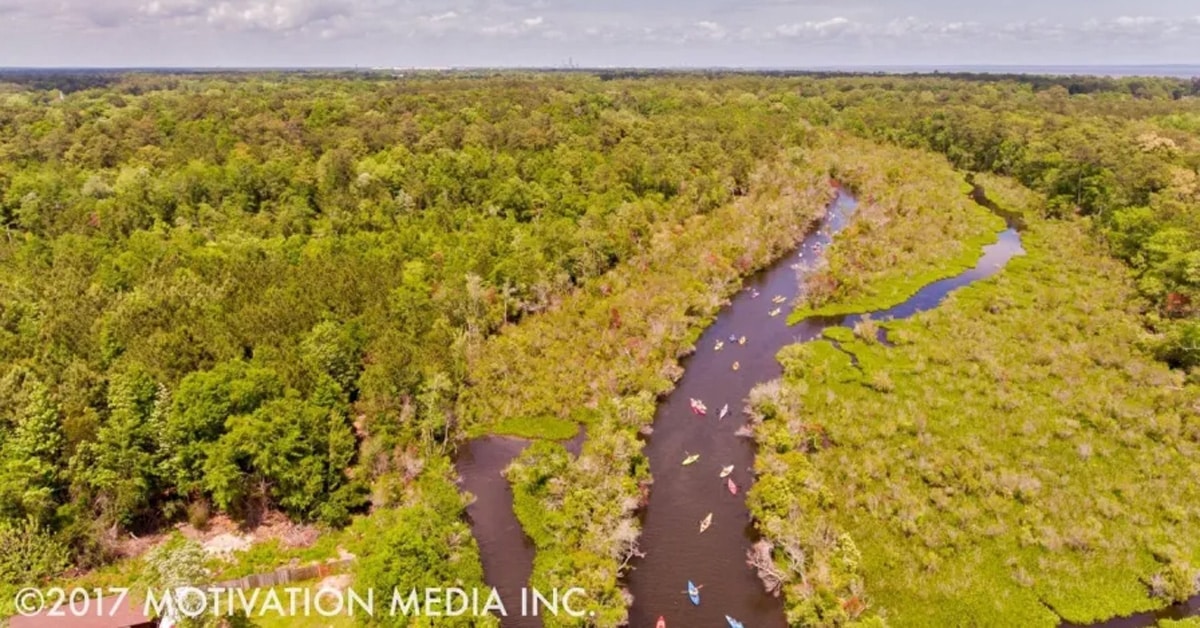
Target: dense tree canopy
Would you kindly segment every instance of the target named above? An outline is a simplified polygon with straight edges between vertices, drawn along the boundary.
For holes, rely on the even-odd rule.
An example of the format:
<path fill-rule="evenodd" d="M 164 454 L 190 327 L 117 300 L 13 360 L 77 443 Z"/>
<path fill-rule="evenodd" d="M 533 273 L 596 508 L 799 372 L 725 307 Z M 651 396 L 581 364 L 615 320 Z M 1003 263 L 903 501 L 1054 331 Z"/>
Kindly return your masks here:
<path fill-rule="evenodd" d="M 296 518 L 340 526 L 355 512 L 399 503 L 406 492 L 389 478 L 411 481 L 432 457 L 448 455 L 461 427 L 455 403 L 484 338 L 504 325 L 547 309 L 637 253 L 662 226 L 679 224 L 750 193 L 752 173 L 765 158 L 802 137 L 806 123 L 783 107 L 784 93 L 760 94 L 749 82 L 608 82 L 585 76 L 430 77 L 407 80 L 280 75 L 183 76 L 131 75 L 67 93 L 12 84 L 0 90 L 0 353 L 0 517 L 17 528 L 28 524 L 68 547 L 80 566 L 106 558 L 115 532 L 152 530 L 179 519 L 192 507 L 217 509 L 247 522 L 274 508 Z"/>
<path fill-rule="evenodd" d="M 356 513 L 378 510 L 363 526 L 363 578 L 385 585 L 413 565 L 383 556 L 400 549 L 435 562 L 453 557 L 445 577 L 478 581 L 477 548 L 463 534 L 462 496 L 452 490 L 449 457 L 464 435 L 491 430 L 558 438 L 582 421 L 593 431 L 582 455 L 573 462 L 552 445 L 533 448 L 508 475 L 518 489 L 519 515 L 540 548 L 535 580 L 548 584 L 585 565 L 605 598 L 596 609 L 612 624 L 624 617 L 616 579 L 637 535 L 631 503 L 646 471 L 634 433 L 650 422 L 653 396 L 668 390 L 680 356 L 736 279 L 795 241 L 827 195 L 830 175 L 866 191 L 871 209 L 848 234 L 870 244 L 834 255 L 814 306 L 875 297 L 893 269 L 928 278 L 962 264 L 993 225 L 962 208 L 961 179 L 948 167 L 1011 176 L 1039 194 L 1048 220 L 1079 221 L 1137 276 L 1131 309 L 1147 332 L 1136 337 L 1184 379 L 1200 365 L 1200 82 L 1145 78 L 678 74 L 312 75 L 307 74 L 0 76 L 0 506 L 0 564 L 28 561 L 34 568 L 0 574 L 0 589 L 110 559 L 118 533 L 157 530 L 209 506 L 249 523 L 271 508 L 298 520 L 343 527 Z M 607 498 L 604 507 L 545 490 L 532 480 L 552 471 Z M 559 534 L 586 516 L 599 521 L 588 535 Z M 853 570 L 832 575 L 830 591 L 861 580 Z M 803 482 L 808 473 L 797 462 L 776 484 Z M 936 243 L 924 238 L 935 226 L 947 236 Z M 618 465 L 625 474 L 597 473 L 604 464 Z"/>

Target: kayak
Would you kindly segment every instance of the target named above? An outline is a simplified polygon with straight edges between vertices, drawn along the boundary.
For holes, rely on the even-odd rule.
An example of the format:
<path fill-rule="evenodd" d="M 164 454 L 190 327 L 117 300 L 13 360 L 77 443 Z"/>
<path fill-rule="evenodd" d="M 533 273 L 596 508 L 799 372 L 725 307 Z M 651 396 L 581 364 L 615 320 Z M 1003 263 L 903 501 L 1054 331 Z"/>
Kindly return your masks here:
<path fill-rule="evenodd" d="M 691 410 L 698 415 L 703 415 L 707 413 L 707 408 L 705 404 L 701 401 L 697 399 L 693 398 L 690 401 Z"/>
<path fill-rule="evenodd" d="M 741 336 L 738 340 L 738 344 L 743 346 L 746 342 L 746 338 L 745 336 Z"/>
<path fill-rule="evenodd" d="M 700 603 L 700 596 L 699 589 L 693 582 L 689 580 L 687 584 L 688 586 L 688 590 L 687 592 L 692 604 L 698 606 Z"/>
<path fill-rule="evenodd" d="M 737 371 L 740 367 L 740 363 L 736 361 L 732 364 L 732 370 Z"/>
<path fill-rule="evenodd" d="M 780 304 L 786 301 L 785 297 L 781 295 L 778 295 L 772 299 L 772 303 Z"/>
<path fill-rule="evenodd" d="M 666 628 L 666 624 L 664 616 L 660 616 L 657 621 L 656 624 L 656 628 Z"/>
<path fill-rule="evenodd" d="M 691 465 L 699 459 L 699 454 L 693 454 L 686 457 L 682 462 L 683 466 Z"/>
<path fill-rule="evenodd" d="M 731 628 L 744 628 L 744 625 L 739 621 L 727 615 L 725 617 L 730 627 Z"/>
<path fill-rule="evenodd" d="M 719 420 L 725 418 L 728 414 L 729 408 L 728 404 L 725 404 L 720 411 L 719 416 Z"/>
<path fill-rule="evenodd" d="M 724 478 L 728 477 L 734 470 L 734 465 L 729 465 L 722 468 L 719 478 Z"/>
<path fill-rule="evenodd" d="M 737 486 L 730 477 L 727 481 L 727 485 L 729 490 L 731 494 L 736 495 L 737 493 Z"/>
<path fill-rule="evenodd" d="M 712 513 L 710 513 L 700 522 L 700 533 L 704 532 L 711 526 L 712 520 Z"/>
<path fill-rule="evenodd" d="M 770 311 L 769 314 L 772 317 L 778 316 L 781 312 L 781 308 L 774 308 L 776 309 Z"/>
<path fill-rule="evenodd" d="M 724 345 L 725 344 L 721 341 L 717 341 L 714 347 L 714 351 L 720 351 Z"/>

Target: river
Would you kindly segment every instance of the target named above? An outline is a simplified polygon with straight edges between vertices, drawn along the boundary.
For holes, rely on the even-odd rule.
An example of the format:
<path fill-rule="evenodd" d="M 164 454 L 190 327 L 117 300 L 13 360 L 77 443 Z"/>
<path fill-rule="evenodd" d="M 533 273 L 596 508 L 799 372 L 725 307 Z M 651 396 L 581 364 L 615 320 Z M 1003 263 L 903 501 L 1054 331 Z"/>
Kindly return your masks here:
<path fill-rule="evenodd" d="M 737 432 L 745 425 L 744 402 L 753 386 L 781 377 L 782 369 L 774 356 L 786 345 L 819 338 L 829 326 L 852 326 L 867 315 L 875 321 L 900 320 L 937 306 L 951 291 L 993 275 L 1022 251 L 1019 216 L 1000 211 L 976 186 L 971 197 L 1004 218 L 1007 225 L 995 243 L 985 247 L 976 265 L 963 273 L 927 285 L 903 303 L 881 311 L 832 317 L 810 317 L 791 327 L 786 324 L 788 306 L 799 294 L 802 277 L 852 216 L 857 202 L 846 190 L 839 190 L 819 226 L 790 254 L 750 278 L 699 339 L 696 352 L 681 361 L 685 373 L 673 391 L 660 401 L 645 450 L 654 480 L 642 518 L 643 528 L 640 545 L 646 556 L 633 562 L 625 581 L 634 598 L 629 623 L 635 628 L 652 627 L 661 615 L 669 627 L 724 626 L 727 614 L 754 628 L 786 627 L 781 599 L 767 595 L 745 558 L 756 536 L 743 496 L 753 481 L 754 443 Z M 517 608 L 519 591 L 529 582 L 534 550 L 512 512 L 512 492 L 501 472 L 527 445 L 526 440 L 488 436 L 467 443 L 456 462 L 463 488 L 478 497 L 467 509 L 480 548 L 487 581 L 498 589 L 507 608 Z M 1140 616 L 1106 621 L 1104 628 L 1129 628 L 1152 625 Z M 507 617 L 502 624 L 507 628 L 540 628 L 538 618 Z M 718 474 L 725 465 L 732 465 L 737 494 L 731 494 Z M 689 579 L 700 586 L 701 605 L 693 607 L 685 593 Z M 689 407 L 693 397 L 707 404 L 707 416 L 696 416 Z M 700 521 L 711 512 L 712 526 L 701 535 Z M 700 454 L 697 463 L 682 467 L 681 461 L 690 454 Z M 721 406 L 729 404 L 729 417 L 717 419 Z M 583 434 L 568 444 L 577 453 Z"/>
<path fill-rule="evenodd" d="M 857 203 L 848 193 L 840 192 L 819 230 L 805 239 L 799 251 L 747 281 L 747 289 L 738 294 L 699 340 L 697 353 L 684 361 L 685 374 L 672 394 L 660 404 L 646 450 L 655 482 L 645 511 L 642 547 L 647 557 L 635 563 L 627 581 L 635 600 L 631 612 L 631 626 L 653 626 L 658 616 L 664 616 L 668 626 L 720 625 L 727 614 L 754 628 L 786 627 L 781 600 L 765 594 L 762 585 L 746 563 L 746 553 L 756 537 L 743 495 L 753 480 L 754 443 L 735 434 L 745 423 L 743 404 L 753 386 L 780 377 L 783 371 L 775 356 L 785 345 L 819 338 L 830 326 L 852 326 L 866 314 L 876 321 L 905 318 L 936 306 L 953 290 L 992 275 L 1022 250 L 1015 217 L 1008 216 L 1009 223 L 995 244 L 987 246 L 975 267 L 959 275 L 930 284 L 905 302 L 883 311 L 835 317 L 813 317 L 788 327 L 784 313 L 771 318 L 772 298 L 780 295 L 790 302 L 799 295 L 800 277 L 809 270 L 805 260 L 816 260 L 832 238 L 847 223 Z M 722 466 L 735 465 L 733 477 L 740 490 L 732 496 L 717 477 Z M 700 607 L 692 606 L 683 592 L 689 579 L 702 586 Z M 698 419 L 687 409 L 690 397 L 706 402 L 710 415 Z M 698 522 L 712 511 L 714 524 L 702 535 L 698 534 Z M 700 461 L 689 467 L 679 466 L 685 453 L 700 453 Z M 716 420 L 716 410 L 727 403 L 733 412 L 723 421 Z M 745 345 L 729 342 L 729 335 L 748 338 Z M 726 342 L 720 352 L 713 350 L 718 339 Z M 731 369 L 733 361 L 740 363 L 737 372 Z"/>

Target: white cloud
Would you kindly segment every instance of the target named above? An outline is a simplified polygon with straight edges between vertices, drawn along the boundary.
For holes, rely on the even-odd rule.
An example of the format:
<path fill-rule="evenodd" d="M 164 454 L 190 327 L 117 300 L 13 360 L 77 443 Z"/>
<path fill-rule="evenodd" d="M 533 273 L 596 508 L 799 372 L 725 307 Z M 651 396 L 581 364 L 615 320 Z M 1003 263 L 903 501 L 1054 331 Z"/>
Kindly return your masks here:
<path fill-rule="evenodd" d="M 153 0 L 142 4 L 138 8 L 138 12 L 147 17 L 159 19 L 173 19 L 191 17 L 204 14 L 206 10 L 206 3 L 201 0 Z"/>
<path fill-rule="evenodd" d="M 544 24 L 544 19 L 540 16 L 533 16 L 535 17 L 526 18 L 516 22 L 507 22 L 496 24 L 485 25 L 479 29 L 479 33 L 490 36 L 502 36 L 513 37 L 522 35 L 538 29 Z"/>
<path fill-rule="evenodd" d="M 695 23 L 696 32 L 690 33 L 688 37 L 690 38 L 714 40 L 720 40 L 726 37 L 726 30 L 719 24 L 715 22 L 707 20 L 703 20 Z"/>
<path fill-rule="evenodd" d="M 822 21 L 807 21 L 799 23 L 782 24 L 776 27 L 773 33 L 786 37 L 798 38 L 811 37 L 827 37 L 854 31 L 858 28 L 855 22 L 841 16 Z"/>
<path fill-rule="evenodd" d="M 239 30 L 261 30 L 281 32 L 319 26 L 324 30 L 329 29 L 328 23 L 350 15 L 350 8 L 338 0 L 281 0 L 265 1 L 225 0 L 210 8 L 205 15 L 205 20 L 210 24 L 218 27 Z"/>
<path fill-rule="evenodd" d="M 1099 20 L 1093 19 L 1085 22 L 1082 29 L 1084 33 L 1094 34 L 1102 36 L 1138 39 L 1147 39 L 1168 38 L 1179 34 L 1187 30 L 1191 30 L 1200 25 L 1200 18 L 1193 18 L 1189 20 L 1171 20 L 1150 16 L 1122 16 L 1109 20 Z"/>
<path fill-rule="evenodd" d="M 982 34 L 985 29 L 979 23 L 959 21 L 945 22 L 924 21 L 912 16 L 893 20 L 885 25 L 881 32 L 886 35 L 897 38 L 912 37 L 926 39 L 964 35 L 975 35 Z"/>
<path fill-rule="evenodd" d="M 310 58 L 330 57 L 330 63 L 353 60 L 367 51 L 364 63 L 414 50 L 423 58 L 473 58 L 480 64 L 518 56 L 521 48 L 488 41 L 499 38 L 570 42 L 536 47 L 548 54 L 593 59 L 633 59 L 648 65 L 676 59 L 782 62 L 798 59 L 847 62 L 905 63 L 907 59 L 1007 58 L 1051 62 L 1068 57 L 1086 62 L 1132 59 L 1189 62 L 1200 61 L 1200 19 L 1191 0 L 1109 0 L 1090 17 L 1074 17 L 1059 4 L 1018 3 L 970 7 L 944 0 L 699 0 L 653 3 L 619 0 L 603 3 L 579 0 L 236 0 L 0 0 L 0 53 L 11 63 L 64 56 L 88 62 L 96 46 L 127 58 L 130 65 L 154 60 L 168 48 L 176 58 L 216 58 L 188 47 L 204 41 L 228 57 L 247 54 L 247 65 L 270 56 L 285 40 L 297 48 L 340 36 L 345 40 L 312 51 Z M 97 39 L 86 44 L 76 35 L 93 34 Z M 811 49 L 814 54 L 792 54 Z"/>

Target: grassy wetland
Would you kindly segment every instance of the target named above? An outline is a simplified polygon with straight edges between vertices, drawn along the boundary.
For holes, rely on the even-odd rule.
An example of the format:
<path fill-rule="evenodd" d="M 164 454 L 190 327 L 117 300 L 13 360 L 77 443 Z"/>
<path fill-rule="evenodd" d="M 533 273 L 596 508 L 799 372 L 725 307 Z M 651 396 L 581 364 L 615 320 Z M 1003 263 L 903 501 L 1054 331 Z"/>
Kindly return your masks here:
<path fill-rule="evenodd" d="M 996 234 L 1004 228 L 1004 221 L 969 199 L 970 186 L 942 157 L 921 151 L 873 149 L 870 143 L 848 140 L 832 170 L 837 179 L 860 197 L 861 202 L 851 226 L 820 256 L 818 271 L 806 277 L 802 302 L 788 317 L 793 323 L 810 316 L 829 316 L 886 309 L 907 299 L 926 285 L 973 267 L 982 247 L 995 241 Z"/>
<path fill-rule="evenodd" d="M 992 279 L 959 290 L 938 308 L 903 322 L 874 321 L 780 353 L 784 379 L 761 386 L 752 394 L 760 480 L 749 496 L 759 527 L 778 557 L 794 625 L 850 623 L 850 608 L 893 625 L 1055 625 L 1062 619 L 1082 624 L 1160 606 L 1196 594 L 1200 554 L 1191 541 L 1200 531 L 1196 483 L 1200 388 L 1144 351 L 1145 333 L 1137 318 L 1142 306 L 1126 269 L 1088 235 L 1086 223 L 1048 220 L 1043 215 L 1044 199 L 1003 178 L 981 177 L 979 181 L 998 205 L 1021 212 L 1028 223 L 1022 238 L 1027 251 Z M 884 325 L 894 346 L 877 343 L 873 326 Z M 836 246 L 854 247 L 853 232 Z"/>

